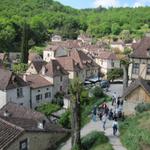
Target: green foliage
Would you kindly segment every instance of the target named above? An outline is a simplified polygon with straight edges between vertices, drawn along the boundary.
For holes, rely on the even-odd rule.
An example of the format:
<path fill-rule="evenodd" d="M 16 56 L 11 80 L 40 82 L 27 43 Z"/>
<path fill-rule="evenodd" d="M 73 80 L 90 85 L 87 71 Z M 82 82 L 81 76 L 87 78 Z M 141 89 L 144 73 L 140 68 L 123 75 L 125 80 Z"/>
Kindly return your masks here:
<path fill-rule="evenodd" d="M 83 150 L 89 150 L 94 146 L 98 144 L 100 145 L 103 144 L 107 144 L 109 142 L 108 138 L 103 134 L 105 133 L 94 131 L 90 133 L 89 134 L 82 138 L 81 142 Z"/>
<path fill-rule="evenodd" d="M 93 95 L 97 98 L 100 98 L 104 96 L 104 94 L 102 88 L 100 86 L 96 86 L 92 91 Z"/>
<path fill-rule="evenodd" d="M 108 80 L 112 80 L 113 81 L 115 79 L 119 78 L 123 76 L 123 70 L 121 69 L 116 68 L 109 70 L 107 73 L 107 78 Z"/>
<path fill-rule="evenodd" d="M 83 89 L 83 91 L 82 91 L 80 96 L 80 100 L 82 104 L 88 104 L 89 102 L 89 95 L 88 90 Z"/>
<path fill-rule="evenodd" d="M 45 47 L 46 46 L 35 46 L 31 48 L 30 51 L 30 52 L 34 52 L 41 56 L 43 55 L 43 51 Z"/>
<path fill-rule="evenodd" d="M 46 103 L 44 104 L 40 105 L 42 106 L 37 107 L 37 109 L 36 110 L 43 113 L 47 116 L 49 116 L 54 112 L 58 111 L 60 108 L 60 106 L 55 104 L 50 103 Z"/>
<path fill-rule="evenodd" d="M 27 71 L 28 65 L 23 63 L 18 63 L 20 64 L 13 64 L 13 71 L 18 74 L 23 73 L 25 73 L 26 69 Z"/>
<path fill-rule="evenodd" d="M 59 120 L 59 123 L 65 128 L 69 128 L 70 130 L 71 126 L 70 118 L 71 120 L 70 116 L 71 118 L 70 114 L 71 115 L 69 110 L 67 111 L 63 114 L 61 116 Z"/>
<path fill-rule="evenodd" d="M 121 140 L 123 144 L 129 150 L 144 150 L 149 149 L 150 145 L 150 127 L 149 129 L 150 124 L 150 120 L 149 115 L 150 117 L 150 112 L 145 112 L 143 113 L 139 113 L 136 115 L 125 120 L 124 122 L 120 123 Z"/>
<path fill-rule="evenodd" d="M 145 111 L 149 111 L 150 109 L 150 103 L 141 103 L 137 105 L 135 109 L 137 112 L 141 113 Z"/>

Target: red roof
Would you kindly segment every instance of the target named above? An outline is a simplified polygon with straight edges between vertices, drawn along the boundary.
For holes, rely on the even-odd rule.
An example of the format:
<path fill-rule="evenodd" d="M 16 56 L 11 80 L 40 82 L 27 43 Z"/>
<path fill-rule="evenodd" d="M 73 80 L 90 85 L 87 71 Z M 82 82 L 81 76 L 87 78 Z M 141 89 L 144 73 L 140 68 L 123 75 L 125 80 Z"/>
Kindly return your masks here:
<path fill-rule="evenodd" d="M 105 51 L 100 51 L 98 54 L 98 56 L 96 56 L 97 58 L 104 59 L 113 60 L 117 60 L 117 58 L 115 54 L 111 52 Z"/>

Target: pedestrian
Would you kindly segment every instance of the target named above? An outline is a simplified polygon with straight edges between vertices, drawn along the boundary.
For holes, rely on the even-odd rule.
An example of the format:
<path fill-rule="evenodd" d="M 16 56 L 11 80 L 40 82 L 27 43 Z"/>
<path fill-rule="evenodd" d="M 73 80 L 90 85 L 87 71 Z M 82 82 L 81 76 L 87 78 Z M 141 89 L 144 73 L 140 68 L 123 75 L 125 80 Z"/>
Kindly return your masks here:
<path fill-rule="evenodd" d="M 115 103 L 117 103 L 117 96 L 115 91 L 113 94 L 114 100 L 115 98 Z"/>
<path fill-rule="evenodd" d="M 114 96 L 112 96 L 112 107 L 114 105 L 115 101 L 116 101 Z"/>
<path fill-rule="evenodd" d="M 113 122 L 112 126 L 113 130 L 113 135 L 117 135 L 116 134 L 118 130 L 118 123 L 116 118 Z"/>
<path fill-rule="evenodd" d="M 120 104 L 123 108 L 123 106 L 124 102 L 123 99 L 121 99 Z"/>
<path fill-rule="evenodd" d="M 95 105 L 92 112 L 92 119 L 95 123 L 96 121 L 96 116 L 97 112 L 96 114 L 97 110 L 97 109 L 96 105 Z"/>
<path fill-rule="evenodd" d="M 104 131 L 106 128 L 107 116 L 105 113 L 102 117 L 103 127 Z"/>
<path fill-rule="evenodd" d="M 113 113 L 112 109 L 110 109 L 109 114 L 109 120 L 112 120 L 113 118 Z"/>
<path fill-rule="evenodd" d="M 118 97 L 117 102 L 117 106 L 119 109 L 120 103 L 120 97 Z"/>

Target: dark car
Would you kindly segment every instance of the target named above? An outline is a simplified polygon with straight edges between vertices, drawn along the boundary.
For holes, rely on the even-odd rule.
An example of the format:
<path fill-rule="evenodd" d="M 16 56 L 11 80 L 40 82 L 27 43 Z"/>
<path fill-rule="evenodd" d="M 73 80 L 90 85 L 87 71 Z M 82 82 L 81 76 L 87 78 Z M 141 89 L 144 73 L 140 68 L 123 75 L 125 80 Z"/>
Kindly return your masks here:
<path fill-rule="evenodd" d="M 102 80 L 100 83 L 101 88 L 109 88 L 110 84 L 108 80 Z"/>

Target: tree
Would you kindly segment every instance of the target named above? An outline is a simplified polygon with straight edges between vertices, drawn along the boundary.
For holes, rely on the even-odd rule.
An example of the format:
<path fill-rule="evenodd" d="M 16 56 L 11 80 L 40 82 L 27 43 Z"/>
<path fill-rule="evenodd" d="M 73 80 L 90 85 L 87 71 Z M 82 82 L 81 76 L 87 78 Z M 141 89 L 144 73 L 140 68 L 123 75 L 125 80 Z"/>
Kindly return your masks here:
<path fill-rule="evenodd" d="M 120 33 L 121 29 L 119 25 L 120 24 L 114 23 L 113 23 L 111 27 L 111 31 L 114 35 L 118 35 Z"/>
<path fill-rule="evenodd" d="M 80 96 L 83 90 L 83 87 L 79 79 L 80 78 L 75 78 L 75 79 L 71 81 L 69 89 L 71 97 L 71 120 L 72 136 L 72 147 L 77 146 L 80 150 L 81 148 L 81 138 L 80 134 L 81 126 L 81 118 L 80 101 Z"/>
<path fill-rule="evenodd" d="M 132 38 L 131 37 L 130 31 L 128 30 L 123 30 L 120 34 L 121 39 L 126 43 L 131 42 Z"/>

